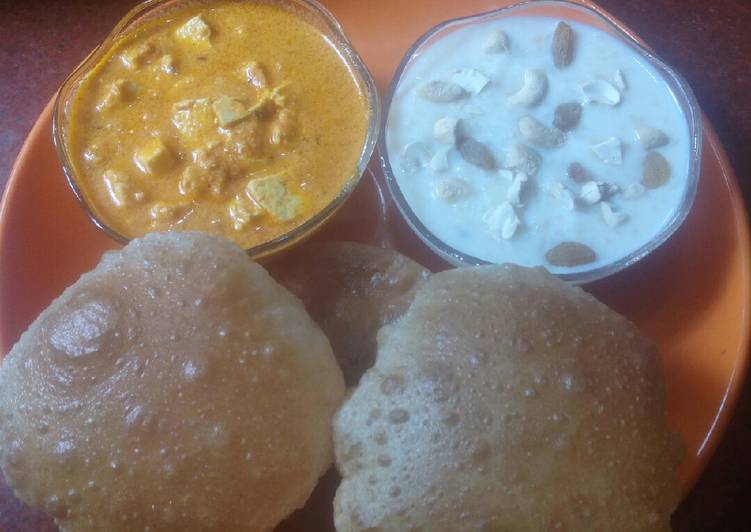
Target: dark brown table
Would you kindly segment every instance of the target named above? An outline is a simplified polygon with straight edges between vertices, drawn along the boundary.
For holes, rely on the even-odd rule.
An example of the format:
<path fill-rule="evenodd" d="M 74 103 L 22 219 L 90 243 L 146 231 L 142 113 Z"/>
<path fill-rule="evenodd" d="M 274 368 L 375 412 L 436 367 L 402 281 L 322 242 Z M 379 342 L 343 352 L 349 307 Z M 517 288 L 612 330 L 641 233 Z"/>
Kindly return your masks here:
<path fill-rule="evenodd" d="M 600 4 L 625 22 L 653 47 L 660 56 L 679 70 L 690 82 L 703 109 L 716 129 L 734 167 L 747 201 L 751 196 L 751 21 L 751 0 L 599 0 Z M 99 0 L 95 2 L 80 0 L 0 0 L 0 191 L 4 187 L 13 162 L 28 131 L 45 104 L 65 77 L 137 1 L 131 0 Z M 747 386 L 723 441 L 702 478 L 674 515 L 673 529 L 684 531 L 751 531 L 751 387 Z M 55 530 L 47 518 L 16 500 L 0 478 L 0 531 L 22 531 Z"/>

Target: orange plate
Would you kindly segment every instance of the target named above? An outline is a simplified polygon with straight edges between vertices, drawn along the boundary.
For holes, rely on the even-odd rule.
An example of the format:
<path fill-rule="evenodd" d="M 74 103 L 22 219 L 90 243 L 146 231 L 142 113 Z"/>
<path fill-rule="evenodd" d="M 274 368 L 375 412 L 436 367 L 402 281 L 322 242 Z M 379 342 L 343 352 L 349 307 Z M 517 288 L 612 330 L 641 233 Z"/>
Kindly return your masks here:
<path fill-rule="evenodd" d="M 704 153 L 701 178 L 694 208 L 682 228 L 662 247 L 640 263 L 615 276 L 587 287 L 599 298 L 634 321 L 642 331 L 657 341 L 661 350 L 668 385 L 670 422 L 685 436 L 689 451 L 679 473 L 684 491 L 688 491 L 702 471 L 722 435 L 737 399 L 746 367 L 749 332 L 749 239 L 745 212 L 733 173 L 713 130 L 705 121 Z M 51 104 L 46 107 L 26 141 L 11 174 L 0 214 L 0 346 L 5 353 L 42 309 L 86 271 L 94 267 L 103 251 L 119 246 L 91 224 L 66 184 L 51 141 Z M 498 8 L 510 2 L 481 0 L 419 0 L 401 1 L 331 0 L 327 2 L 370 68 L 381 90 L 385 89 L 403 53 L 424 31 L 442 20 Z M 378 164 L 371 163 L 376 179 L 368 175 L 335 219 L 315 237 L 320 239 L 341 238 L 390 245 L 436 269 L 446 267 L 413 236 L 387 200 L 384 205 Z"/>

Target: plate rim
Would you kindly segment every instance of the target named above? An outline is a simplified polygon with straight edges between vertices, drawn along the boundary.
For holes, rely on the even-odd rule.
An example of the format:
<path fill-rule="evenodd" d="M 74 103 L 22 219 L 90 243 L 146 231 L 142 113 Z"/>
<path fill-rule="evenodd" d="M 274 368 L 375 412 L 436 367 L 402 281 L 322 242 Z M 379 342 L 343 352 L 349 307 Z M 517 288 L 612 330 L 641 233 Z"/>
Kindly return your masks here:
<path fill-rule="evenodd" d="M 716 159 L 723 188 L 727 190 L 733 214 L 733 224 L 737 234 L 743 294 L 739 318 L 740 332 L 739 341 L 736 347 L 732 372 L 726 381 L 721 401 L 705 438 L 694 457 L 695 463 L 683 477 L 681 489 L 684 497 L 692 490 L 707 468 L 718 447 L 725 437 L 730 422 L 737 408 L 748 373 L 751 355 L 751 237 L 748 214 L 736 174 L 724 148 L 711 122 L 702 110 L 701 114 L 704 140 L 704 157 L 710 156 Z M 12 206 L 23 182 L 21 168 L 34 152 L 34 147 L 38 141 L 44 138 L 45 130 L 51 122 L 53 108 L 58 91 L 46 103 L 26 136 L 10 170 L 0 201 L 0 279 L 4 279 L 8 254 L 7 243 Z M 0 364 L 12 347 L 5 324 L 5 316 L 9 308 L 5 294 L 0 294 Z M 586 0 L 578 2 L 594 8 L 640 42 L 644 42 L 629 26 L 594 2 Z M 47 133 L 52 144 L 51 129 Z M 374 153 L 370 163 L 378 155 Z"/>

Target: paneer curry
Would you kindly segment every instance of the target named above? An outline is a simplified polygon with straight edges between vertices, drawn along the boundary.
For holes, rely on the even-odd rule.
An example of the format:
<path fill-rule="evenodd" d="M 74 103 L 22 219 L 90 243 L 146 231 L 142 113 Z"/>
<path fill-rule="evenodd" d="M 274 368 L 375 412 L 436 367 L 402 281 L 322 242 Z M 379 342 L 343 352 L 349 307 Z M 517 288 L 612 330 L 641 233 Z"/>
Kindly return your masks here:
<path fill-rule="evenodd" d="M 66 141 L 77 186 L 96 218 L 126 238 L 163 230 L 197 230 L 224 235 L 247 249 L 274 239 L 299 226 L 330 204 L 355 174 L 370 120 L 368 101 L 350 67 L 322 32 L 301 16 L 272 3 L 234 0 L 186 3 L 124 34 L 79 84 L 67 108 Z"/>

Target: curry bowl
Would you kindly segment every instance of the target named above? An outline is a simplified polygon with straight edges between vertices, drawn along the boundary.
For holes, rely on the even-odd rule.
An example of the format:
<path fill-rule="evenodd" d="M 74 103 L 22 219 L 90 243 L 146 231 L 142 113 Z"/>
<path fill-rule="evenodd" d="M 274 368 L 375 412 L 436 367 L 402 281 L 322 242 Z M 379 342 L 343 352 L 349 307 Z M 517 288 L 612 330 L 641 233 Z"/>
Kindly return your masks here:
<path fill-rule="evenodd" d="M 335 213 L 359 182 L 374 149 L 380 125 L 380 106 L 373 78 L 334 16 L 315 0 L 227 0 L 208 3 L 191 0 L 149 0 L 132 9 L 63 84 L 56 99 L 52 126 L 54 142 L 67 182 L 94 225 L 121 243 L 155 230 L 198 230 L 227 236 L 255 258 L 273 253 L 311 234 Z M 319 60 L 305 60 L 306 49 Z"/>

